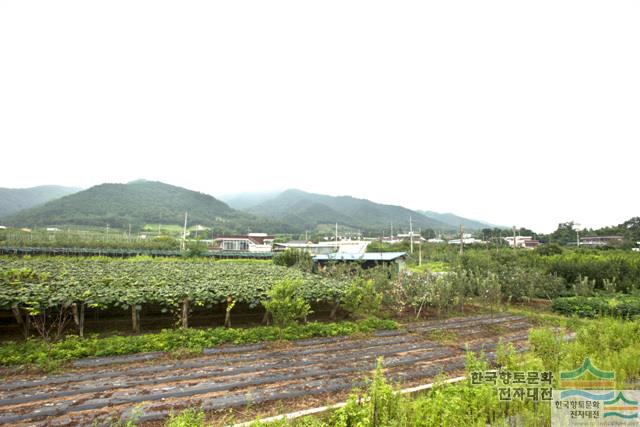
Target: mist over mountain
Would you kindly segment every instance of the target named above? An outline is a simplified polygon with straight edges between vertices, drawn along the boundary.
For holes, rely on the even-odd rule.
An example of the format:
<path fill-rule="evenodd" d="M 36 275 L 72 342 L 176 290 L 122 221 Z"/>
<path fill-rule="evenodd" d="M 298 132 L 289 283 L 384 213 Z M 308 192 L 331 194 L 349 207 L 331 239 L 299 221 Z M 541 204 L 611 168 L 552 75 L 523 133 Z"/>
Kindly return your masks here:
<path fill-rule="evenodd" d="M 8 216 L 19 211 L 43 204 L 51 200 L 81 191 L 80 188 L 60 186 L 56 185 L 43 185 L 29 188 L 0 188 L 0 217 Z"/>
<path fill-rule="evenodd" d="M 281 191 L 269 191 L 267 192 L 258 192 L 236 193 L 219 196 L 219 199 L 226 203 L 232 208 L 240 210 L 246 210 L 260 204 L 277 196 L 283 192 Z"/>
<path fill-rule="evenodd" d="M 353 228 L 367 231 L 378 232 L 389 229 L 393 223 L 395 230 L 408 230 L 410 217 L 415 231 L 421 228 L 446 229 L 452 229 L 450 225 L 401 206 L 381 204 L 365 199 L 360 199 L 349 196 L 332 196 L 310 193 L 295 189 L 289 189 L 272 198 L 246 210 L 251 213 L 273 219 L 306 229 L 312 229 L 321 224 L 331 224 L 336 222 Z"/>
<path fill-rule="evenodd" d="M 495 228 L 493 227 L 504 228 L 489 223 L 459 216 L 452 213 L 441 213 L 425 210 L 419 210 L 419 212 L 430 218 L 435 219 L 456 228 L 463 224 L 465 230 L 480 230 L 484 228 Z"/>

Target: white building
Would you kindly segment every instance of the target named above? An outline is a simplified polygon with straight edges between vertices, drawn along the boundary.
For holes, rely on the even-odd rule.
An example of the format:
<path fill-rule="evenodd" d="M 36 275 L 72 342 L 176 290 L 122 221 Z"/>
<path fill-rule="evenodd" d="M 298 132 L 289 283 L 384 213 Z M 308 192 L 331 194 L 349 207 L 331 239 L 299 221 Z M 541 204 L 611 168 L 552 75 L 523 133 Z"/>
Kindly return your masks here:
<path fill-rule="evenodd" d="M 539 245 L 539 241 L 532 238 L 532 236 L 515 236 L 515 241 L 513 236 L 508 237 L 503 237 L 510 247 L 514 247 L 514 240 L 515 242 L 515 248 L 522 248 L 533 249 Z"/>
<path fill-rule="evenodd" d="M 273 247 L 274 237 L 270 236 L 265 233 L 250 233 L 244 236 L 231 236 L 219 237 L 213 240 L 214 249 L 229 252 L 271 252 Z"/>
<path fill-rule="evenodd" d="M 467 245 L 472 244 L 486 244 L 487 242 L 480 239 L 477 239 L 473 237 L 466 237 L 462 239 L 463 244 Z M 460 243 L 460 239 L 453 239 L 448 241 L 449 244 L 455 244 L 459 245 Z"/>
<path fill-rule="evenodd" d="M 358 240 L 340 240 L 336 242 L 332 241 L 315 243 L 302 241 L 295 241 L 284 243 L 278 243 L 274 245 L 274 251 L 283 251 L 287 249 L 294 249 L 303 250 L 313 255 L 329 254 L 334 253 L 349 253 L 356 254 L 365 253 L 370 241 Z"/>

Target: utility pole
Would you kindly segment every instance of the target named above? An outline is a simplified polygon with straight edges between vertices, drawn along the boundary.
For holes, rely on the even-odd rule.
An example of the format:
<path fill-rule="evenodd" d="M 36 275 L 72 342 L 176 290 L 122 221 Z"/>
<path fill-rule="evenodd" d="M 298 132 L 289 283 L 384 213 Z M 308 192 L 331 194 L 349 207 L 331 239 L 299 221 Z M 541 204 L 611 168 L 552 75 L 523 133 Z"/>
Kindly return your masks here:
<path fill-rule="evenodd" d="M 512 227 L 513 235 L 513 248 L 515 251 L 517 246 L 516 243 L 516 226 L 514 226 Z"/>
<path fill-rule="evenodd" d="M 186 242 L 187 230 L 187 226 L 188 212 L 185 212 L 185 218 L 183 232 L 183 236 L 182 240 L 181 249 L 183 251 L 185 250 Z"/>
<path fill-rule="evenodd" d="M 463 240 L 464 232 L 464 225 L 462 224 L 461 223 L 459 227 L 460 239 L 460 252 L 459 250 L 460 255 L 462 255 L 464 251 L 464 238 Z"/>
<path fill-rule="evenodd" d="M 107 224 L 106 227 L 106 235 L 105 240 L 108 240 L 109 234 L 109 224 Z"/>
<path fill-rule="evenodd" d="M 412 223 L 412 219 L 410 215 L 410 229 L 409 233 L 410 237 L 410 251 L 413 255 L 414 250 L 413 249 L 413 236 Z"/>
<path fill-rule="evenodd" d="M 421 266 L 422 262 L 422 256 L 421 245 L 422 247 L 421 241 L 418 242 L 419 252 L 419 266 Z"/>
<path fill-rule="evenodd" d="M 338 224 L 336 221 L 335 228 L 335 240 L 337 246 L 338 238 Z"/>
<path fill-rule="evenodd" d="M 578 249 L 580 247 L 579 228 L 580 224 L 576 223 L 574 225 L 576 228 L 576 243 Z"/>

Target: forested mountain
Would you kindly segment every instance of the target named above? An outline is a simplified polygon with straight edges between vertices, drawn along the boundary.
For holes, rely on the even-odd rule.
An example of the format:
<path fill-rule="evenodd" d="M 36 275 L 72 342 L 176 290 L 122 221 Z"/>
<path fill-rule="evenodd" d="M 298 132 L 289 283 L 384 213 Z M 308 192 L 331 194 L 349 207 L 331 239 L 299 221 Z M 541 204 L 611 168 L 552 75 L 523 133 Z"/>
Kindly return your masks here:
<path fill-rule="evenodd" d="M 366 231 L 373 231 L 378 232 L 382 229 L 389 229 L 392 222 L 396 231 L 409 229 L 409 217 L 412 218 L 414 230 L 430 228 L 448 230 L 453 228 L 449 225 L 435 219 L 429 218 L 418 212 L 400 206 L 380 204 L 364 199 L 360 199 L 349 196 L 332 196 L 309 193 L 295 189 L 285 191 L 273 198 L 248 209 L 252 213 L 283 222 L 305 229 L 311 229 L 320 224 L 331 224 L 337 222 L 342 225 L 348 226 Z"/>
<path fill-rule="evenodd" d="M 159 182 L 145 181 L 137 181 L 125 184 L 101 184 L 88 189 L 47 203 L 41 206 L 26 210 L 6 218 L 3 222 L 9 225 L 32 226 L 48 226 L 69 224 L 91 226 L 104 226 L 108 224 L 112 227 L 126 228 L 129 224 L 137 228 L 149 223 L 183 224 L 185 211 L 189 214 L 189 224 L 199 224 L 213 227 L 221 232 L 245 232 L 251 229 L 258 231 L 287 231 L 288 227 L 247 214 L 233 209 L 223 202 L 209 195 Z"/>
<path fill-rule="evenodd" d="M 0 218 L 20 211 L 26 209 L 43 204 L 51 200 L 75 193 L 81 190 L 80 188 L 68 187 L 53 185 L 44 185 L 35 187 L 18 189 L 10 188 L 0 188 Z"/>

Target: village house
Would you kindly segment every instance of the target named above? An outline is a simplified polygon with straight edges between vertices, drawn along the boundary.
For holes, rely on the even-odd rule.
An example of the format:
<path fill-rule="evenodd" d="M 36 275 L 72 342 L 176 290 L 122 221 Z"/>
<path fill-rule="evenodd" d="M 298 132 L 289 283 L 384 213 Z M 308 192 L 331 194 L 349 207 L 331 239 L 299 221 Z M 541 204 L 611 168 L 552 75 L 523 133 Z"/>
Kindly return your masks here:
<path fill-rule="evenodd" d="M 287 249 L 296 249 L 305 251 L 312 255 L 328 254 L 337 252 L 346 253 L 364 253 L 371 241 L 359 240 L 338 240 L 337 242 L 333 241 L 314 243 L 310 241 L 292 241 L 285 243 L 276 243 L 274 246 L 274 251 L 283 251 Z"/>
<path fill-rule="evenodd" d="M 213 239 L 213 249 L 216 250 L 228 252 L 250 252 L 254 253 L 259 252 L 271 252 L 273 247 L 274 237 L 270 236 L 265 233 L 250 233 L 246 235 L 232 236 L 224 236 Z"/>
<path fill-rule="evenodd" d="M 407 252 L 384 252 L 352 253 L 346 253 L 336 252 L 336 253 L 321 255 L 316 255 L 312 260 L 321 271 L 327 264 L 336 263 L 355 263 L 365 269 L 377 266 L 383 266 L 394 265 L 398 272 L 403 270 L 407 256 Z"/>
<path fill-rule="evenodd" d="M 510 247 L 522 248 L 531 249 L 535 249 L 541 243 L 537 240 L 536 240 L 531 236 L 515 236 L 515 238 L 510 236 L 511 237 L 503 237 Z"/>

